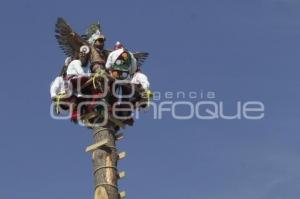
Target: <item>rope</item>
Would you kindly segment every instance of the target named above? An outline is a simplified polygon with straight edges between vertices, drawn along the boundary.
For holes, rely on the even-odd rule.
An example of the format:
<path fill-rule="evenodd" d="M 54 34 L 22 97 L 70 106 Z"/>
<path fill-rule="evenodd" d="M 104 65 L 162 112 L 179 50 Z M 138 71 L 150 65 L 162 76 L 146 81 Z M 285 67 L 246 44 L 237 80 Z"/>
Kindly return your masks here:
<path fill-rule="evenodd" d="M 95 75 L 94 75 L 92 80 L 94 89 L 96 89 L 96 78 L 101 77 L 104 75 L 104 70 L 100 70 L 100 72 L 99 73 L 95 73 Z"/>
<path fill-rule="evenodd" d="M 66 93 L 64 92 L 61 93 L 56 96 L 56 113 L 59 114 L 59 107 L 61 99 L 65 97 Z"/>
<path fill-rule="evenodd" d="M 117 171 L 117 168 L 113 166 L 101 166 L 103 167 L 98 167 L 95 169 L 93 174 L 95 175 L 96 173 L 97 172 L 102 169 L 113 169 Z"/>
<path fill-rule="evenodd" d="M 97 72 L 93 77 L 92 81 L 94 89 L 96 89 L 96 86 L 95 81 L 98 76 L 99 78 L 99 74 Z"/>
<path fill-rule="evenodd" d="M 56 98 L 56 113 L 59 114 L 59 106 L 61 97 L 59 94 Z"/>
<path fill-rule="evenodd" d="M 115 185 L 114 185 L 107 183 L 99 183 L 101 184 L 96 184 L 95 189 L 96 189 L 100 186 L 101 186 L 105 185 L 110 186 L 118 190 L 118 187 Z"/>
<path fill-rule="evenodd" d="M 146 93 L 147 99 L 147 107 L 151 106 L 150 105 L 150 101 L 153 97 L 153 94 L 150 89 L 147 89 Z"/>

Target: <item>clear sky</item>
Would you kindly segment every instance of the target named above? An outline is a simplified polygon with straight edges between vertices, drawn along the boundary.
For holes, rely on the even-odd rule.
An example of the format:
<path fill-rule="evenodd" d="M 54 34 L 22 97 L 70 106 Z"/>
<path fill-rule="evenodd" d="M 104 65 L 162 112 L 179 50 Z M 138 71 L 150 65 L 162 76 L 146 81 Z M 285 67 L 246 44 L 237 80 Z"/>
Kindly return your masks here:
<path fill-rule="evenodd" d="M 154 120 L 150 112 L 142 114 L 134 127 L 124 130 L 125 139 L 118 144 L 119 149 L 128 152 L 128 157 L 120 162 L 119 169 L 127 171 L 127 177 L 120 182 L 120 189 L 127 191 L 129 199 L 161 199 L 170 198 L 193 199 L 298 199 L 300 194 L 300 156 L 299 95 L 300 2 L 296 0 L 173 0 L 167 1 L 161 0 L 143 1 L 139 0 L 113 1 L 73 1 L 3 0 L 0 4 L 1 44 L 0 52 L 1 62 L 1 80 L 0 181 L 0 199 L 24 199 L 80 199 L 93 197 L 93 184 L 92 167 L 90 154 L 84 153 L 85 147 L 92 143 L 91 132 L 68 121 L 59 121 L 51 119 L 49 112 L 50 101 L 49 90 L 50 83 L 58 73 L 65 58 L 54 37 L 54 25 L 57 18 L 62 15 L 77 32 L 82 33 L 91 22 L 99 20 L 107 39 L 106 47 L 110 48 L 119 39 L 131 50 L 150 52 L 150 57 L 144 65 L 143 70 L 149 76 L 153 91 L 216 92 L 216 101 L 224 101 L 227 113 L 234 113 L 236 101 L 261 101 L 265 106 L 265 117 L 261 120 L 227 120 L 219 119 L 207 121 L 195 118 L 183 121 L 172 118 L 170 113 L 165 113 L 162 120 Z M 202 99 L 192 99 L 194 104 Z M 176 98 L 171 101 L 183 101 Z"/>

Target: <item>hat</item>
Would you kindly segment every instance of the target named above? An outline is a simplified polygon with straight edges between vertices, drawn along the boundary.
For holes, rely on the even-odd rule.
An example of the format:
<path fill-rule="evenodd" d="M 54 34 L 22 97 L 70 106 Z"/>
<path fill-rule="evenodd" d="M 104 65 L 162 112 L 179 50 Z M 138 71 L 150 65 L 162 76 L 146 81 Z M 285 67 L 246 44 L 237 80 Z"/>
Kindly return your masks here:
<path fill-rule="evenodd" d="M 100 39 L 105 39 L 105 37 L 98 29 L 88 40 L 88 42 L 92 45 L 94 45 L 97 40 Z"/>
<path fill-rule="evenodd" d="M 115 45 L 114 46 L 114 50 L 118 50 L 119 49 L 124 48 L 123 44 L 118 41 L 117 41 Z"/>

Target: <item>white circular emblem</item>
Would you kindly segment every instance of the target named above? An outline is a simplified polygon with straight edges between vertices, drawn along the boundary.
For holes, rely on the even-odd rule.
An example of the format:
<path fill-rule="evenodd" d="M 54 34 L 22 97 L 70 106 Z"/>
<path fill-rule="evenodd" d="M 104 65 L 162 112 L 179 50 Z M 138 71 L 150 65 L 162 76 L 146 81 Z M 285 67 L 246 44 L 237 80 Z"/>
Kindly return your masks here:
<path fill-rule="evenodd" d="M 116 63 L 117 65 L 121 65 L 121 60 L 117 60 Z"/>
<path fill-rule="evenodd" d="M 88 46 L 86 45 L 84 45 L 80 47 L 80 52 L 87 54 L 91 51 L 90 50 Z"/>

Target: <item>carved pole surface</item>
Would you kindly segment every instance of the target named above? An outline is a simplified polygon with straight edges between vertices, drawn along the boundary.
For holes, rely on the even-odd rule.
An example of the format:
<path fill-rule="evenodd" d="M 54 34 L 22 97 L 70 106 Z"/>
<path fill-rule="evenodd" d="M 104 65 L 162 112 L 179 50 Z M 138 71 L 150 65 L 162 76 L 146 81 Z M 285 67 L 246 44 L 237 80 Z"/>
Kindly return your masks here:
<path fill-rule="evenodd" d="M 118 156 L 116 148 L 116 145 L 114 125 L 109 122 L 106 126 L 100 127 L 93 127 L 93 134 L 94 142 L 96 143 L 107 139 L 108 141 L 106 145 L 95 150 L 92 154 L 95 185 L 95 195 L 94 199 L 119 199 L 119 191 L 117 186 L 118 182 L 117 183 L 118 178 L 117 167 Z"/>

